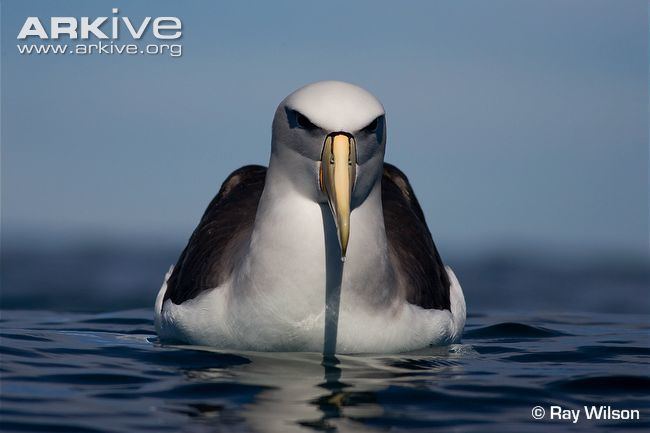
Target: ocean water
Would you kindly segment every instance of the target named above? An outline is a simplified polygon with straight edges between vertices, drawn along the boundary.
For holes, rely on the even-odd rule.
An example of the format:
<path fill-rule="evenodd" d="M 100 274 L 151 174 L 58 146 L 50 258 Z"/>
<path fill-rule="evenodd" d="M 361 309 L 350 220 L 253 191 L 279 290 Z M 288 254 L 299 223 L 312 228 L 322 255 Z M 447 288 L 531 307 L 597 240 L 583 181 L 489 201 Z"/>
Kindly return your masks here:
<path fill-rule="evenodd" d="M 463 285 L 469 313 L 463 344 L 430 348 L 412 353 L 324 357 L 318 353 L 259 353 L 220 351 L 203 347 L 161 345 L 154 332 L 151 306 L 165 270 L 175 259 L 178 248 L 131 249 L 88 246 L 75 249 L 2 250 L 2 310 L 0 314 L 0 431 L 5 432 L 391 432 L 410 431 L 513 432 L 650 430 L 650 331 L 647 263 L 604 260 L 571 263 L 523 258 L 521 254 L 498 254 L 474 261 L 449 259 Z M 639 411 L 639 420 L 587 420 L 583 407 L 592 405 Z M 578 421 L 550 418 L 551 406 L 580 411 Z M 536 405 L 546 412 L 540 420 L 532 416 Z"/>
<path fill-rule="evenodd" d="M 2 312 L 2 335 L 1 430 L 5 432 L 163 432 L 278 432 L 487 431 L 587 431 L 642 430 L 650 428 L 649 327 L 645 315 L 613 314 L 569 314 L 552 316 L 497 314 L 470 314 L 463 344 L 399 354 L 324 357 L 317 353 L 259 353 L 220 351 L 202 347 L 161 345 L 156 337 L 149 308 L 116 312 L 87 314 L 16 310 Z M 584 412 L 578 422 L 547 419 L 551 405 L 574 410 L 593 404 L 640 411 L 639 421 L 586 420 Z M 548 415 L 540 421 L 531 416 L 535 406 L 544 408 Z"/>

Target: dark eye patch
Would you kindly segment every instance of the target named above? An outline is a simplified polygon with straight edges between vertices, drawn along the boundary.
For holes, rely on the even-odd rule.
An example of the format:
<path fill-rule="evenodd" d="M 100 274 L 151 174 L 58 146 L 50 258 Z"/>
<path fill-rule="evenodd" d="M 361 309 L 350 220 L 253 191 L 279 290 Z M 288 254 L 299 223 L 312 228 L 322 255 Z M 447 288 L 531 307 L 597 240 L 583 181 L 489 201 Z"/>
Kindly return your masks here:
<path fill-rule="evenodd" d="M 380 117 L 375 118 L 372 122 L 362 129 L 363 132 L 370 134 L 375 133 L 377 130 L 381 116 L 378 116 Z"/>
<path fill-rule="evenodd" d="M 312 123 L 308 118 L 299 112 L 298 111 L 294 111 L 295 119 L 298 126 L 306 130 L 312 131 L 311 130 L 317 129 L 317 126 Z"/>

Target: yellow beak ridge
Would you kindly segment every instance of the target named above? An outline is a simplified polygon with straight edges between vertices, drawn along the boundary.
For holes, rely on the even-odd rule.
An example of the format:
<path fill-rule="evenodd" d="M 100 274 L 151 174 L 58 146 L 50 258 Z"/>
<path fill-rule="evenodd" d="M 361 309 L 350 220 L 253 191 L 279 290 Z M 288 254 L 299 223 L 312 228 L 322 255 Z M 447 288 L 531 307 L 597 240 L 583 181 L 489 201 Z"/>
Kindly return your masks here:
<path fill-rule="evenodd" d="M 322 191 L 326 193 L 337 229 L 342 261 L 345 260 L 350 233 L 351 198 L 356 176 L 356 145 L 353 137 L 345 133 L 333 133 L 328 135 L 325 141 L 321 157 L 320 178 L 320 186 Z"/>

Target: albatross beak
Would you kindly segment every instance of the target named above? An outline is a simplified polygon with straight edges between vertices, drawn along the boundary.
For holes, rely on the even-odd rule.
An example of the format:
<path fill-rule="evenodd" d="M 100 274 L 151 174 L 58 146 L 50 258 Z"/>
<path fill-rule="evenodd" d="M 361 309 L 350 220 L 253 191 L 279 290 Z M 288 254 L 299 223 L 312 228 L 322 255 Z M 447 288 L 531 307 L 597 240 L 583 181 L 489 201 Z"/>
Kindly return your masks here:
<path fill-rule="evenodd" d="M 336 224 L 341 252 L 341 259 L 345 260 L 350 231 L 351 196 L 354 186 L 356 175 L 356 146 L 354 138 L 346 133 L 339 132 L 329 134 L 325 141 L 321 157 L 320 176 L 320 189 L 327 194 L 330 207 Z"/>

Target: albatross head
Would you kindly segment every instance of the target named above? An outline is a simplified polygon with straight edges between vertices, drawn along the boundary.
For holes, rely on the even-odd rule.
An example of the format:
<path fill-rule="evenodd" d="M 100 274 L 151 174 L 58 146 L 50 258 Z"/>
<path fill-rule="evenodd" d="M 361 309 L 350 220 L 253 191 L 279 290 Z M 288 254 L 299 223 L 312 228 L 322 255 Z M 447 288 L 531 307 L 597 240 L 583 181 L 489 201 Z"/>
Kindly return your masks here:
<path fill-rule="evenodd" d="M 367 198 L 372 188 L 382 178 L 386 131 L 383 105 L 371 93 L 355 85 L 337 81 L 321 81 L 302 87 L 283 100 L 276 111 L 273 123 L 272 152 L 272 164 L 281 164 L 295 190 L 312 200 L 321 203 L 328 203 L 337 229 L 342 258 L 345 258 L 350 232 L 350 212 Z"/>

